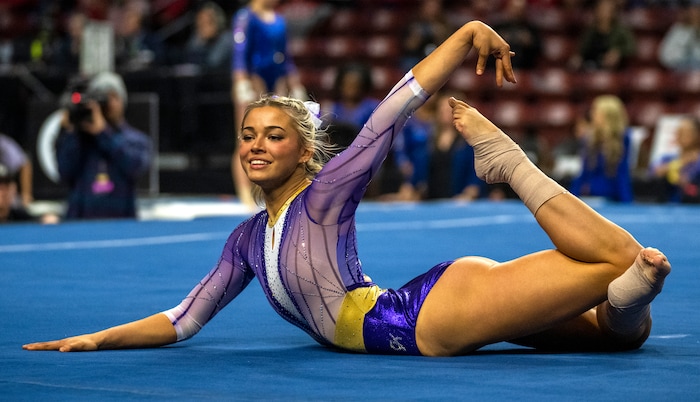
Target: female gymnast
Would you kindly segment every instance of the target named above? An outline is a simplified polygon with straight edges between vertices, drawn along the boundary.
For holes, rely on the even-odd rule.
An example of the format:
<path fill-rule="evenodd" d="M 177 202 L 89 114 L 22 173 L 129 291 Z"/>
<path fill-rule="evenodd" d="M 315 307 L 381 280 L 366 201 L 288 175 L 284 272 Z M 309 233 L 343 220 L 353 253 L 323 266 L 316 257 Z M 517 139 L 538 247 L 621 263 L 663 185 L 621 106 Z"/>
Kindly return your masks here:
<path fill-rule="evenodd" d="M 476 170 L 486 181 L 510 183 L 554 243 L 555 248 L 501 263 L 482 257 L 467 257 L 440 263 L 399 289 L 382 289 L 364 275 L 356 250 L 355 211 L 366 187 L 390 149 L 392 141 L 410 114 L 443 86 L 473 47 L 478 50 L 476 73 L 481 75 L 489 55 L 496 56 L 496 80 L 515 82 L 508 44 L 488 26 L 475 20 L 464 25 L 401 80 L 384 99 L 349 148 L 335 156 L 322 167 L 323 141 L 316 137 L 315 118 L 301 101 L 284 97 L 265 97 L 249 105 L 243 117 L 239 155 L 245 172 L 256 187 L 256 196 L 267 208 L 239 225 L 228 238 L 219 262 L 177 307 L 149 317 L 94 333 L 59 340 L 23 345 L 26 350 L 78 351 L 159 346 L 190 338 L 257 277 L 271 305 L 281 316 L 302 329 L 320 343 L 343 350 L 370 353 L 445 356 L 466 354 L 490 343 L 506 341 L 547 350 L 624 350 L 640 347 L 651 329 L 649 302 L 659 293 L 671 266 L 660 251 L 643 247 L 626 231 L 604 218 L 538 170 L 513 141 L 482 115 L 462 101 L 451 98 L 455 126 L 475 150 Z"/>

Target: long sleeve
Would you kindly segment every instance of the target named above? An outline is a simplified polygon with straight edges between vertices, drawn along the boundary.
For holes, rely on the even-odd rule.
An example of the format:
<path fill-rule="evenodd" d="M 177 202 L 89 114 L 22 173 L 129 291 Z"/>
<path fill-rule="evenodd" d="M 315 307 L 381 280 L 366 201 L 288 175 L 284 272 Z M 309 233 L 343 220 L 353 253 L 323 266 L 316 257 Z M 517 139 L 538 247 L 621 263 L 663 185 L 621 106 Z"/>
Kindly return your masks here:
<path fill-rule="evenodd" d="M 120 129 L 123 134 L 118 136 L 109 135 L 106 133 L 97 136 L 97 145 L 100 150 L 105 153 L 120 171 L 122 174 L 135 180 L 138 176 L 148 170 L 151 160 L 152 147 L 150 139 L 144 134 L 127 125 L 123 125 Z"/>
<path fill-rule="evenodd" d="M 309 216 L 318 224 L 336 224 L 351 219 L 371 179 L 376 173 L 391 148 L 393 142 L 407 120 L 417 108 L 427 100 L 428 95 L 419 85 L 410 71 L 392 90 L 376 109 L 350 146 L 344 151 L 330 160 L 314 180 L 310 188 L 307 204 Z"/>
<path fill-rule="evenodd" d="M 220 258 L 217 264 L 191 291 L 180 304 L 168 310 L 163 312 L 171 321 L 176 330 L 178 342 L 193 336 L 208 322 L 245 289 L 255 275 L 253 271 L 247 264 L 245 255 L 251 251 L 252 244 L 251 237 L 259 227 L 261 223 L 259 219 L 252 218 L 237 227 L 227 240 Z"/>
<path fill-rule="evenodd" d="M 77 180 L 83 170 L 85 163 L 85 149 L 81 140 L 76 133 L 63 131 L 59 135 L 56 142 L 56 154 L 58 171 L 60 176 L 63 181 L 70 184 Z"/>
<path fill-rule="evenodd" d="M 138 177 L 150 167 L 152 147 L 149 137 L 127 125 L 123 125 L 118 128 L 109 128 L 96 136 L 78 133 L 61 133 L 56 145 L 56 151 L 60 176 L 70 188 L 66 218 L 123 218 L 136 216 L 136 185 Z"/>

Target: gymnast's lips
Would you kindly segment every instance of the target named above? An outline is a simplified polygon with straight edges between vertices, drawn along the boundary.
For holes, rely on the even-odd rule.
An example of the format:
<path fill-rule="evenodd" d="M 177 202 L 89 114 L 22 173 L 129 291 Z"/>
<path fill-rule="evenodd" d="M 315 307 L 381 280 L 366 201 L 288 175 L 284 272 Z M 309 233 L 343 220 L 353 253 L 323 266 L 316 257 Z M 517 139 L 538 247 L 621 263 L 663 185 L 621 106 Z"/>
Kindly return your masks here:
<path fill-rule="evenodd" d="M 271 164 L 271 162 L 260 159 L 253 159 L 248 162 L 248 163 L 250 167 L 254 169 L 258 169 L 262 168 Z"/>

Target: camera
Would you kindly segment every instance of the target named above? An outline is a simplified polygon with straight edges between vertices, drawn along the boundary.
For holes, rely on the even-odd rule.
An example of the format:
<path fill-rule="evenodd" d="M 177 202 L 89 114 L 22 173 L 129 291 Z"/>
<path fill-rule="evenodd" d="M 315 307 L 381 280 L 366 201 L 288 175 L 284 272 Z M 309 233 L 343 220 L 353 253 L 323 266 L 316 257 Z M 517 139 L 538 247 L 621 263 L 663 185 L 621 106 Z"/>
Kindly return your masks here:
<path fill-rule="evenodd" d="M 74 79 L 68 86 L 63 97 L 63 107 L 67 109 L 69 114 L 69 120 L 71 124 L 77 127 L 83 122 L 87 121 L 91 121 L 92 115 L 92 111 L 88 105 L 90 101 L 95 101 L 100 105 L 100 109 L 104 111 L 107 100 L 105 94 L 98 94 L 89 90 L 89 79 Z"/>

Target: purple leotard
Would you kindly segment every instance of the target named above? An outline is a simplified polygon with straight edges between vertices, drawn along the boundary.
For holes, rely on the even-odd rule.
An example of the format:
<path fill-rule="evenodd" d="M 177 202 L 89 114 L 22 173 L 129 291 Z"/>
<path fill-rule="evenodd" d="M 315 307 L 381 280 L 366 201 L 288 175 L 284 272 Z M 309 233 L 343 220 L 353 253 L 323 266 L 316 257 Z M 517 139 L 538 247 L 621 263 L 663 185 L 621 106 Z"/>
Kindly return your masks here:
<path fill-rule="evenodd" d="M 268 212 L 262 211 L 239 225 L 229 237 L 217 265 L 178 306 L 165 312 L 171 320 L 181 340 L 192 336 L 245 288 L 256 275 L 271 305 L 284 318 L 304 330 L 320 343 L 362 352 L 420 354 L 415 342 L 415 320 L 421 305 L 431 287 L 450 263 L 441 264 L 397 290 L 383 290 L 365 278 L 357 253 L 355 211 L 370 181 L 389 151 L 394 138 L 409 117 L 429 97 L 409 72 L 379 105 L 349 148 L 330 160 L 307 187 L 291 200 L 288 207 L 272 228 L 268 226 Z M 271 230 L 278 231 L 276 248 L 272 245 Z M 361 339 L 354 344 L 344 338 L 356 337 L 359 330 Z"/>
<path fill-rule="evenodd" d="M 296 71 L 296 67 L 293 63 L 287 49 L 287 39 L 286 22 L 281 15 L 275 14 L 274 21 L 268 23 L 262 20 L 253 12 L 247 6 L 237 12 L 232 22 L 233 47 L 232 60 L 232 70 L 256 74 L 265 82 L 268 91 L 273 91 L 278 79 Z"/>

